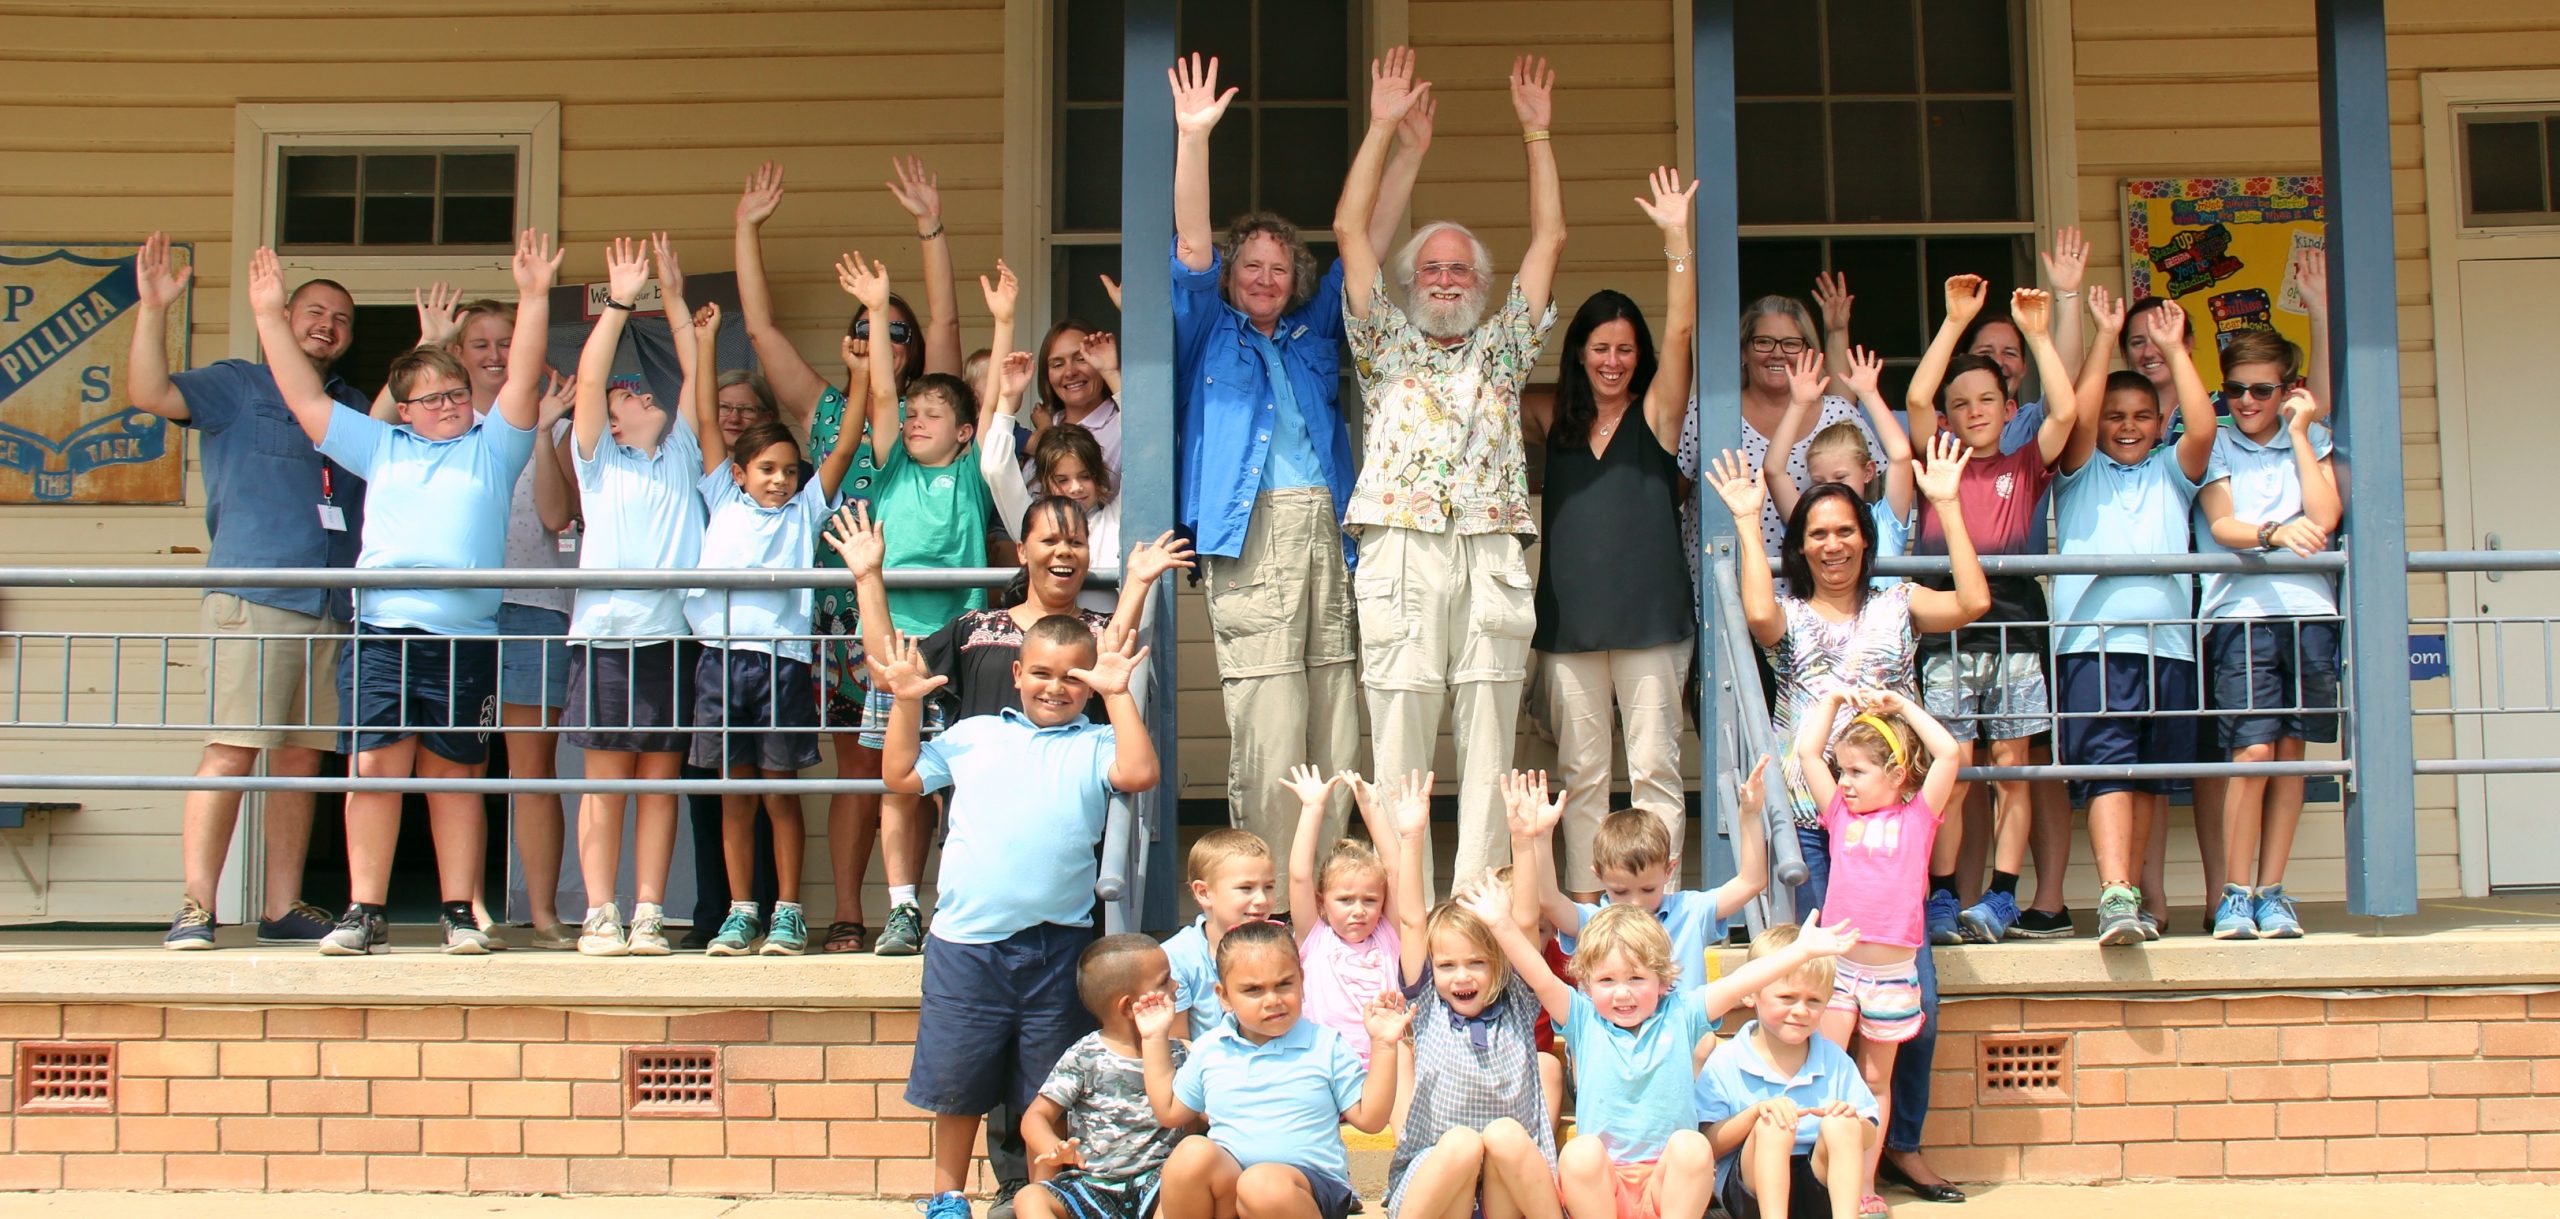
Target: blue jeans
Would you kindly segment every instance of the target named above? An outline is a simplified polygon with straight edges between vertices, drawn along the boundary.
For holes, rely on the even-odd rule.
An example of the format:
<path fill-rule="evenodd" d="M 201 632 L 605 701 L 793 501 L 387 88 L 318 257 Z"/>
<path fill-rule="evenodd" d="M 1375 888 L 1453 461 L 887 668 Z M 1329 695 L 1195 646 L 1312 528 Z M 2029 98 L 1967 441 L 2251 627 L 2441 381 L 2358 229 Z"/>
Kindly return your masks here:
<path fill-rule="evenodd" d="M 1924 944 L 1916 955 L 1924 1018 L 1919 1036 L 1904 1044 L 1897 1055 L 1891 1085 L 1891 1115 L 1885 1143 L 1889 1150 L 1918 1151 L 1930 1099 L 1932 1069 L 1938 1029 L 1939 1003 L 1938 980 L 1931 948 Z M 1827 894 L 1828 870 L 1827 836 L 1821 828 L 1798 825 L 1799 846 L 1808 871 L 1806 881 L 1794 890 L 1797 913 L 1820 908 Z"/>

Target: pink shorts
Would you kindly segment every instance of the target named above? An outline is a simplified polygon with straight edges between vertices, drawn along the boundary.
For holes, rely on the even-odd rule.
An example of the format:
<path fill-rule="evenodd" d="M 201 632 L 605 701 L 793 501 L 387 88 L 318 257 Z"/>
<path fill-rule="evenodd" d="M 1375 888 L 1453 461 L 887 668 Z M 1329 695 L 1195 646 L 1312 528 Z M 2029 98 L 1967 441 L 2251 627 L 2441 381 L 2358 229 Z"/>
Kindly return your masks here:
<path fill-rule="evenodd" d="M 1617 1219 L 1661 1219 L 1659 1195 L 1659 1160 L 1612 1163 L 1612 1169 Z"/>
<path fill-rule="evenodd" d="M 1916 961 L 1884 966 L 1862 965 L 1844 957 L 1835 959 L 1836 983 L 1827 1009 L 1857 1013 L 1857 1036 L 1878 1043 L 1901 1043 L 1917 1038 L 1925 1019 Z"/>

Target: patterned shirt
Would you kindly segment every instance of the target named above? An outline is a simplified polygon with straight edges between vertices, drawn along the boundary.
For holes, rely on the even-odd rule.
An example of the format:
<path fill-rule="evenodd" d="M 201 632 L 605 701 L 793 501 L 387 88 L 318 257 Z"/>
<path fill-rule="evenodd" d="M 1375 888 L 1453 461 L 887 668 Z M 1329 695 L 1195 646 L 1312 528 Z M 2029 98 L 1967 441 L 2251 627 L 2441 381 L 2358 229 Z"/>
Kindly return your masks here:
<path fill-rule="evenodd" d="M 1536 1053 L 1534 1028 L 1542 1007 L 1529 985 L 1514 972 L 1504 989 L 1478 1018 L 1484 1021 L 1485 1047 L 1476 1048 L 1473 1030 L 1440 998 L 1427 967 L 1421 980 L 1404 990 L 1413 1011 L 1414 1080 L 1409 1112 L 1398 1128 L 1398 1140 L 1389 1171 L 1391 1189 L 1386 1202 L 1391 1213 L 1399 1209 L 1408 1166 L 1454 1128 L 1482 1129 L 1499 1118 L 1511 1118 L 1525 1128 L 1551 1165 L 1556 1157 Z"/>
<path fill-rule="evenodd" d="M 1106 1044 L 1098 1031 L 1078 1039 L 1061 1057 L 1037 1094 L 1065 1109 L 1069 1136 L 1080 1140 L 1086 1174 L 1120 1181 L 1162 1166 L 1183 1133 L 1161 1127 L 1146 1096 L 1142 1061 L 1121 1055 Z M 1188 1044 L 1173 1039 L 1168 1042 L 1173 1065 L 1178 1071 L 1188 1056 Z"/>
<path fill-rule="evenodd" d="M 1777 600 L 1787 626 L 1783 638 L 1767 651 L 1777 690 L 1771 723 L 1783 751 L 1791 745 L 1797 728 L 1796 718 L 1833 691 L 1880 686 L 1917 698 L 1914 682 L 1917 642 L 1910 614 L 1911 583 L 1903 582 L 1869 593 L 1856 619 L 1834 623 L 1821 615 L 1808 600 L 1782 595 Z M 1816 826 L 1819 811 L 1791 755 L 1785 761 L 1786 779 L 1798 826 Z"/>
<path fill-rule="evenodd" d="M 1347 529 L 1382 526 L 1465 535 L 1502 533 L 1534 538 L 1537 530 L 1528 502 L 1526 466 L 1519 422 L 1520 393 L 1556 317 L 1552 304 L 1534 316 L 1516 278 L 1501 308 L 1459 343 L 1447 346 L 1424 335 L 1388 295 L 1382 273 L 1373 280 L 1368 318 L 1346 316 L 1346 334 L 1363 390 L 1366 458 L 1345 517 Z"/>

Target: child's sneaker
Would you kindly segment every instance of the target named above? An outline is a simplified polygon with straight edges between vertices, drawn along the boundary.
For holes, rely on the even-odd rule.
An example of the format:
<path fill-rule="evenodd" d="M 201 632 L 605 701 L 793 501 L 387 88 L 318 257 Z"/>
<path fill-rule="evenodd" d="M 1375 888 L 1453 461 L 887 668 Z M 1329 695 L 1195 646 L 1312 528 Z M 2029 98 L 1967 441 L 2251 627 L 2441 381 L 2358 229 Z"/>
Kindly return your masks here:
<path fill-rule="evenodd" d="M 2213 938 L 2225 940 L 2253 940 L 2259 935 L 2251 892 L 2243 886 L 2227 883 L 2220 903 L 2214 917 L 2211 932 Z"/>
<path fill-rule="evenodd" d="M 333 921 L 325 910 L 310 903 L 297 901 L 282 918 L 262 919 L 258 926 L 256 942 L 262 945 L 294 945 L 316 943 L 327 935 L 333 927 Z"/>
<path fill-rule="evenodd" d="M 450 914 L 443 915 L 441 919 L 443 930 L 443 952 L 449 955 L 487 955 L 491 950 L 490 938 L 480 926 L 476 917 L 467 912 L 458 918 Z"/>
<path fill-rule="evenodd" d="M 577 949 L 583 955 L 607 957 L 627 956 L 630 944 L 615 905 L 607 904 L 597 908 L 583 921 Z"/>
<path fill-rule="evenodd" d="M 2146 942 L 2157 942 L 2163 934 L 2163 919 L 2146 908 L 2137 915 Z"/>
<path fill-rule="evenodd" d="M 164 939 L 164 948 L 183 951 L 208 950 L 215 947 L 216 920 L 211 911 L 191 897 L 185 897 Z"/>
<path fill-rule="evenodd" d="M 705 948 L 706 955 L 716 957 L 731 957 L 749 955 L 763 930 L 753 910 L 733 907 L 726 916 L 717 932 Z"/>
<path fill-rule="evenodd" d="M 2098 943 L 2103 947 L 2139 945 L 2146 941 L 2139 908 L 2140 896 L 2138 890 L 2128 886 L 2108 886 L 2103 891 L 2097 910 L 2099 924 Z"/>
<path fill-rule="evenodd" d="M 1927 935 L 1931 945 L 1947 946 L 1964 942 L 1959 926 L 1958 900 L 1953 892 L 1938 888 L 1930 894 L 1925 905 Z"/>
<path fill-rule="evenodd" d="M 626 941 L 628 956 L 667 956 L 673 951 L 664 933 L 662 907 L 651 903 L 641 903 L 636 906 Z"/>
<path fill-rule="evenodd" d="M 927 1219 L 973 1219 L 970 1205 L 964 1193 L 948 1192 L 917 1200 L 916 1205 Z M 902 909 L 915 909 L 911 906 Z"/>
<path fill-rule="evenodd" d="M 2293 901 L 2280 884 L 2263 887 L 2256 891 L 2252 905 L 2252 911 L 2259 939 L 2299 938 L 2304 934 Z"/>
<path fill-rule="evenodd" d="M 761 955 L 774 956 L 802 955 L 805 951 L 808 934 L 808 929 L 803 912 L 798 907 L 783 905 L 776 908 L 768 933 L 760 950 Z"/>
<path fill-rule="evenodd" d="M 351 904 L 332 930 L 318 942 L 319 954 L 334 956 L 358 956 L 388 951 L 388 918 L 367 913 L 361 905 Z"/>
<path fill-rule="evenodd" d="M 891 957 L 917 955 L 922 951 L 923 923 L 919 906 L 913 903 L 897 905 L 891 912 L 873 949 L 874 955 Z"/>
<path fill-rule="evenodd" d="M 2000 942 L 2017 922 L 2019 911 L 2013 893 L 1994 890 L 1985 893 L 1981 899 L 1958 915 L 1963 942 L 1988 944 Z"/>
<path fill-rule="evenodd" d="M 2076 927 L 2067 908 L 2058 912 L 2048 913 L 2031 907 L 2022 911 L 2008 934 L 2010 938 L 2035 939 L 2053 939 L 2072 938 L 2076 936 Z"/>

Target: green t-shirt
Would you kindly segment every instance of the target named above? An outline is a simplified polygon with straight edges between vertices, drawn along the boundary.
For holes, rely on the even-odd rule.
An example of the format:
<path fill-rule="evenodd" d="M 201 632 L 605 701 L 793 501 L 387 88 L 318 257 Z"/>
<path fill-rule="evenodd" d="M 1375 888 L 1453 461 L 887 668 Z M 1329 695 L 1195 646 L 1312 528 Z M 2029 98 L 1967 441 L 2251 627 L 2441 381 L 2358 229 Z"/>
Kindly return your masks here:
<path fill-rule="evenodd" d="M 987 564 L 986 537 L 994 508 L 980 472 L 974 441 L 946 466 L 924 466 L 913 461 L 898 438 L 874 451 L 882 458 L 880 472 L 872 487 L 872 516 L 883 524 L 886 569 L 983 567 Z M 920 640 L 967 611 L 985 607 L 986 593 L 979 589 L 892 589 L 889 594 L 891 616 L 898 630 Z"/>

